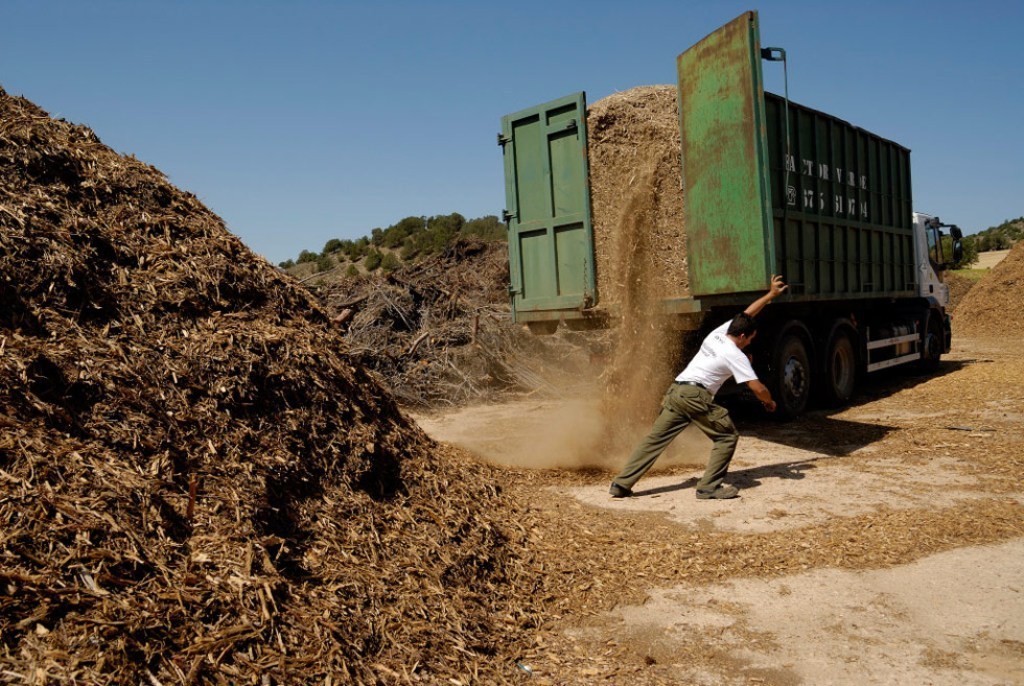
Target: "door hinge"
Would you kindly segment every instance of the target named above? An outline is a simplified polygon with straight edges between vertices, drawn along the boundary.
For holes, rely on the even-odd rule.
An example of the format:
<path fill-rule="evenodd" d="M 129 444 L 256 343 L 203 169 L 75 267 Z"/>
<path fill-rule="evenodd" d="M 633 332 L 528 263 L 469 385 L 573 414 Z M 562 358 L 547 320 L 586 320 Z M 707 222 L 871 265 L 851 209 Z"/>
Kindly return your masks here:
<path fill-rule="evenodd" d="M 512 140 L 511 137 L 505 136 L 501 133 L 497 133 L 497 144 L 502 147 L 503 147 Z"/>
<path fill-rule="evenodd" d="M 502 211 L 502 220 L 507 223 L 513 219 L 518 218 L 518 214 L 510 212 L 504 209 Z"/>

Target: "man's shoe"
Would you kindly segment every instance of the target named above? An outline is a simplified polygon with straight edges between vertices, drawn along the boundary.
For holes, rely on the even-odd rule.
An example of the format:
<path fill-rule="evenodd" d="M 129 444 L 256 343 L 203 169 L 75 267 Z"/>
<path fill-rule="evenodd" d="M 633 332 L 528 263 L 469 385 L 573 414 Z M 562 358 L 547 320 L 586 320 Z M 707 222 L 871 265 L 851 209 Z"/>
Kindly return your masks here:
<path fill-rule="evenodd" d="M 609 490 L 610 495 L 614 498 L 623 498 L 632 496 L 632 492 L 631 489 L 621 486 L 613 482 L 610 487 Z"/>
<path fill-rule="evenodd" d="M 708 491 L 697 490 L 696 495 L 697 499 L 730 499 L 738 497 L 739 493 L 738 489 L 730 485 L 718 485 L 716 489 Z"/>

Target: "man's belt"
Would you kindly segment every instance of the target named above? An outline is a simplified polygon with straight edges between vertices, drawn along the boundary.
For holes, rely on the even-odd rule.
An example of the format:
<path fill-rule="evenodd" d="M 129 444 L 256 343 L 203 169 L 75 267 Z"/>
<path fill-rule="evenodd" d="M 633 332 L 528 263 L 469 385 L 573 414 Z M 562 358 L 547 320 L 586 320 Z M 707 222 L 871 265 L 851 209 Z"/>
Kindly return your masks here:
<path fill-rule="evenodd" d="M 673 383 L 681 385 L 688 385 L 698 387 L 705 390 L 708 390 L 706 386 L 698 382 L 692 381 L 681 381 L 677 380 Z"/>

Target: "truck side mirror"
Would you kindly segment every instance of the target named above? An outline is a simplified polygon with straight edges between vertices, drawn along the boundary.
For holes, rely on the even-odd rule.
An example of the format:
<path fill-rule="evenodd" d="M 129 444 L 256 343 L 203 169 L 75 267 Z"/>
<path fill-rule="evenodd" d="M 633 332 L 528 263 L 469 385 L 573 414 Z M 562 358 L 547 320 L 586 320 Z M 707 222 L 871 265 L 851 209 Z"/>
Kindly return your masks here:
<path fill-rule="evenodd" d="M 950 228 L 950 235 L 953 241 L 952 250 L 953 265 L 959 265 L 963 259 L 963 250 L 962 241 L 963 235 L 961 230 L 957 225 L 952 225 Z"/>

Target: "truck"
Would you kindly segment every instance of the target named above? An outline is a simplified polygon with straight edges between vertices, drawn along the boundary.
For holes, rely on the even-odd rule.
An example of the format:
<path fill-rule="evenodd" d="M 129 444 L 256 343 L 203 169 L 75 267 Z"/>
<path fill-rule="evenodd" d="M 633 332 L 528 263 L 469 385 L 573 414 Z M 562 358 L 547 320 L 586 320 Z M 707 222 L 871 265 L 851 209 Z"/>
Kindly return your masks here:
<path fill-rule="evenodd" d="M 677 98 L 689 294 L 664 294 L 657 305 L 660 312 L 676 319 L 680 330 L 698 332 L 704 323 L 725 321 L 766 290 L 773 274 L 783 274 L 790 289 L 760 315 L 759 334 L 752 348 L 755 369 L 771 390 L 781 416 L 791 418 L 804 412 L 812 398 L 835 407 L 848 403 L 863 376 L 911 364 L 926 372 L 936 371 L 951 342 L 949 295 L 941 274 L 962 255 L 960 228 L 912 208 L 910 149 L 837 118 L 794 102 L 783 96 L 764 91 L 762 61 L 786 62 L 785 50 L 761 46 L 757 12 L 749 11 L 715 31 L 677 56 Z M 509 248 L 510 296 L 513 319 L 539 334 L 553 334 L 560 325 L 576 330 L 614 325 L 617 314 L 597 289 L 588 179 L 585 92 L 580 92 L 505 116 L 498 139 L 503 151 Z"/>

